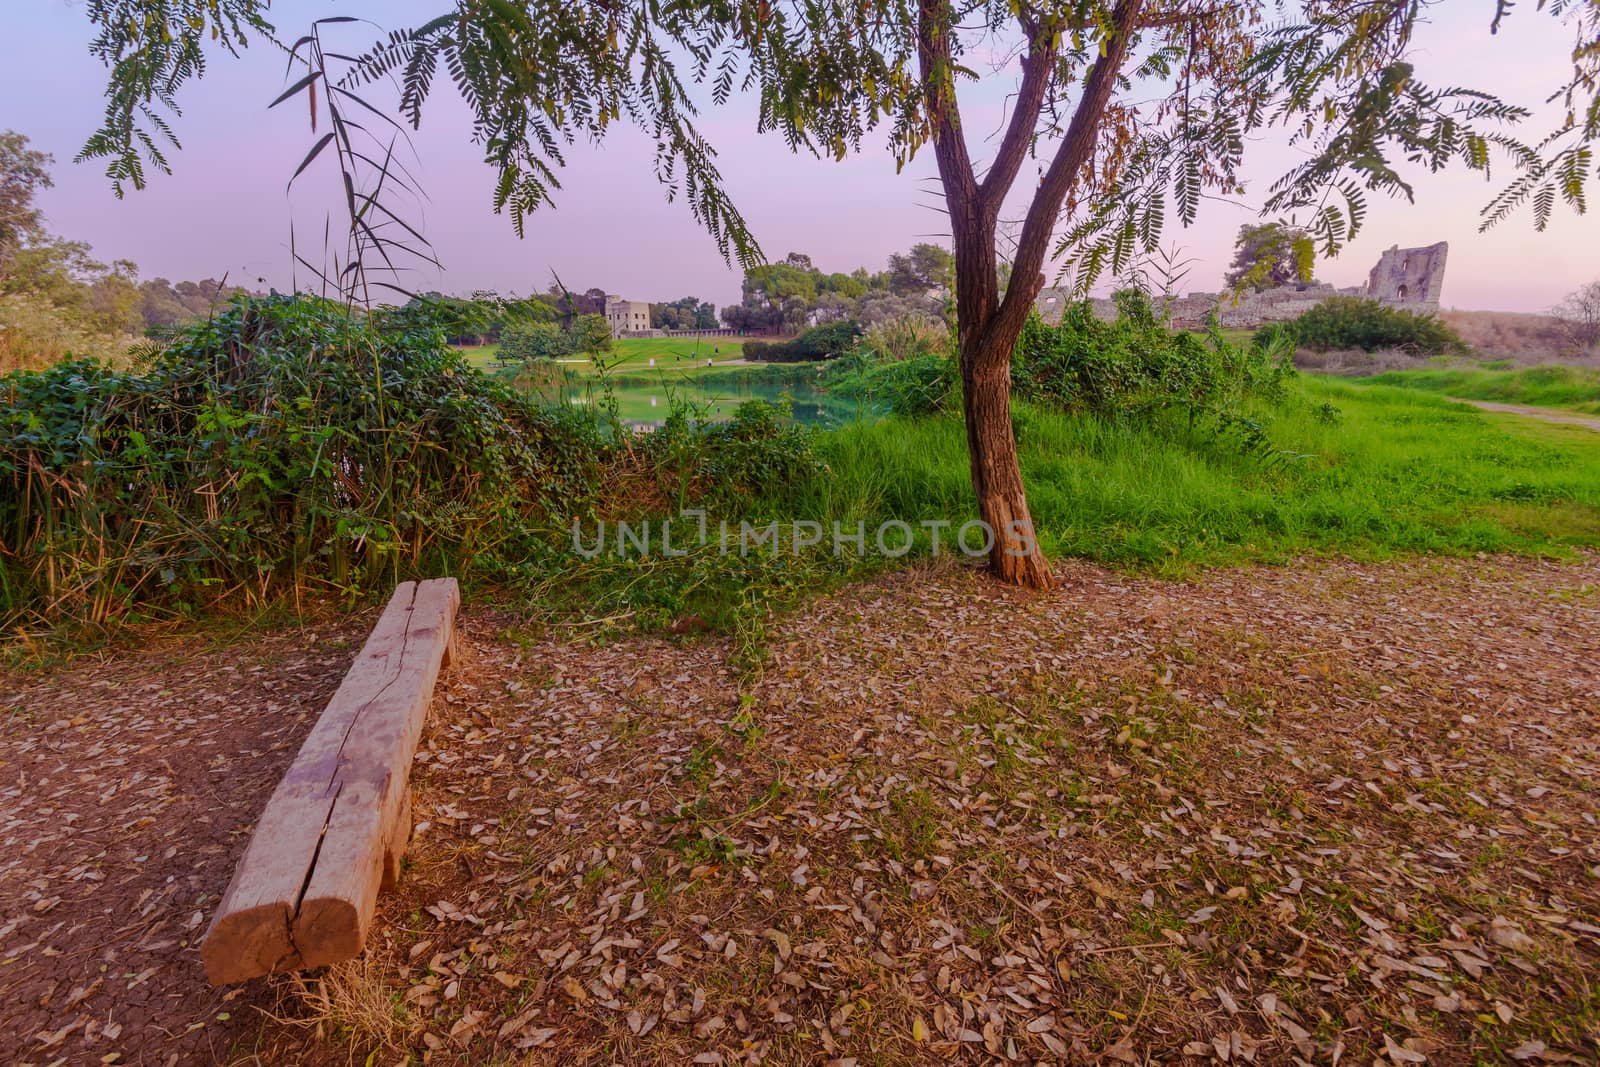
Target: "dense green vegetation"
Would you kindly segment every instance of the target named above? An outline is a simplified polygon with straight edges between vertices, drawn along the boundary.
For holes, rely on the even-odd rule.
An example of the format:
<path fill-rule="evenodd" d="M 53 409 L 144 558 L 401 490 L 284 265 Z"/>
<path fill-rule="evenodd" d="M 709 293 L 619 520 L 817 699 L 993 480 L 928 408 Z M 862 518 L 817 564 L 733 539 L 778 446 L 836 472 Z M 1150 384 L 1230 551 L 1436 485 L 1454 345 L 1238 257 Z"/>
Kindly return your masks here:
<path fill-rule="evenodd" d="M 1420 355 L 1466 352 L 1466 345 L 1458 334 L 1435 316 L 1403 310 L 1376 301 L 1353 297 L 1338 296 L 1327 299 L 1289 323 L 1271 323 L 1257 331 L 1256 336 L 1261 343 L 1289 341 L 1301 347 L 1317 350 L 1372 350 L 1397 349 Z"/>
<path fill-rule="evenodd" d="M 212 319 L 186 328 L 145 367 L 126 371 L 84 359 L 0 378 L 0 627 L 71 622 L 98 626 L 156 616 L 254 607 L 291 594 L 363 596 L 408 575 L 433 573 L 506 578 L 527 559 L 545 554 L 562 522 L 600 508 L 624 515 L 659 504 L 670 487 L 690 486 L 701 499 L 740 486 L 740 470 L 758 471 L 773 490 L 784 484 L 762 447 L 790 448 L 797 430 L 761 422 L 703 429 L 693 453 L 664 448 L 683 439 L 682 431 L 641 443 L 606 414 L 539 404 L 469 368 L 445 340 L 454 325 L 415 305 L 353 318 L 340 305 L 309 298 L 240 299 Z"/>
<path fill-rule="evenodd" d="M 855 348 L 863 333 L 861 325 L 852 319 L 839 319 L 809 328 L 792 340 L 781 342 L 754 339 L 743 341 L 742 348 L 744 358 L 754 362 L 790 363 L 819 361 L 835 357 Z"/>
<path fill-rule="evenodd" d="M 933 334 L 871 335 L 854 354 L 816 366 L 714 369 L 720 376 L 804 374 L 859 413 L 842 428 L 820 433 L 797 425 L 770 403 L 730 404 L 719 414 L 665 389 L 657 433 L 636 436 L 604 377 L 581 377 L 590 404 L 544 403 L 544 388 L 509 370 L 491 379 L 446 344 L 454 325 L 425 303 L 354 318 L 322 300 L 240 299 L 211 321 L 189 326 L 143 368 L 123 371 L 83 360 L 0 379 L 0 607 L 5 629 L 118 624 L 297 600 L 373 596 L 407 575 L 453 573 L 540 612 L 578 613 L 641 629 L 724 627 L 749 635 L 771 607 L 896 562 L 870 547 L 882 523 L 911 525 L 911 556 L 929 555 L 939 521 L 946 556 L 954 529 L 976 516 L 953 365 Z M 1296 376 L 1280 350 L 1167 331 L 1131 296 L 1118 323 L 1069 312 L 1060 327 L 1030 324 L 1017 357 L 1016 434 L 1041 542 L 1048 553 L 1168 570 L 1321 551 L 1376 557 L 1400 551 L 1544 551 L 1600 543 L 1600 437 L 1586 431 L 1490 418 L 1421 391 Z M 614 523 L 673 518 L 681 508 L 705 509 L 713 537 L 699 545 L 677 520 L 676 554 L 617 553 Z M 714 533 L 720 523 L 779 524 L 779 544 L 728 552 Z M 867 531 L 867 548 L 834 552 L 833 525 Z M 608 523 L 614 537 L 596 554 L 575 551 L 573 525 L 589 547 Z M 793 544 L 808 522 L 818 524 L 816 543 Z M 543 364 L 566 385 L 568 368 Z"/>
<path fill-rule="evenodd" d="M 1456 368 L 1392 371 L 1360 380 L 1365 383 L 1421 390 L 1460 398 L 1568 409 L 1600 415 L 1600 371 L 1591 368 L 1556 365 L 1520 369 Z"/>

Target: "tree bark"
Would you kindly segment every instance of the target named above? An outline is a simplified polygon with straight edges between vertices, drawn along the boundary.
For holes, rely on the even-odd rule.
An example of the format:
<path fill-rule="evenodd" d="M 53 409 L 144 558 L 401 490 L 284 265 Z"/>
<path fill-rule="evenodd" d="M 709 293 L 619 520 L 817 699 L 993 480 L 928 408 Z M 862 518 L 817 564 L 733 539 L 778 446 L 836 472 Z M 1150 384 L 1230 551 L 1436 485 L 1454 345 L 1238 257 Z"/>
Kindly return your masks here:
<path fill-rule="evenodd" d="M 960 357 L 963 391 L 963 409 L 973 485 L 981 518 L 995 539 L 989 556 L 993 573 L 1004 582 L 1036 589 L 1048 589 L 1054 585 L 1054 577 L 1040 548 L 1025 495 L 1011 418 L 1010 391 L 1011 354 L 1018 336 L 986 331 L 963 339 Z"/>
<path fill-rule="evenodd" d="M 1003 299 L 998 288 L 995 236 L 1000 209 L 1025 157 L 1056 62 L 1056 27 L 1020 17 L 1030 47 L 1022 62 L 1023 78 L 1010 122 L 987 178 L 978 183 L 962 130 L 954 86 L 949 0 L 921 0 L 918 45 L 926 108 L 952 230 L 963 407 L 973 483 L 980 515 L 993 537 L 990 558 L 993 571 L 1002 581 L 1038 589 L 1052 588 L 1055 579 L 1040 548 L 1025 495 L 1011 418 L 1010 375 L 1013 350 L 1044 280 L 1041 272 L 1051 236 L 1066 194 L 1093 149 L 1099 127 L 1145 0 L 1117 0 L 1110 31 L 1089 71 L 1070 125 L 1033 197 L 1026 216 L 1010 283 Z"/>

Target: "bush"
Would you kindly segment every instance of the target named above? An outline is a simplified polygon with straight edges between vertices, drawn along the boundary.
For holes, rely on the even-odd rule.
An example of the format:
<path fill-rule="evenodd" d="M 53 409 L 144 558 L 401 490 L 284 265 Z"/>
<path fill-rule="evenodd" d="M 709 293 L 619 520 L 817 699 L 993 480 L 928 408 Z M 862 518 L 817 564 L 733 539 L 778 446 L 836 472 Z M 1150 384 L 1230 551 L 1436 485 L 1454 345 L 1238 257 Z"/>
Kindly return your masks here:
<path fill-rule="evenodd" d="M 563 330 L 555 323 L 528 323 L 509 326 L 501 335 L 498 352 L 500 359 L 509 362 L 527 362 L 535 360 L 564 358 L 573 355 L 577 350 L 577 341 L 574 335 Z"/>
<path fill-rule="evenodd" d="M 794 362 L 817 361 L 833 358 L 852 349 L 863 335 L 860 325 L 853 320 L 843 319 L 807 329 L 799 338 L 786 342 L 770 342 L 746 341 L 742 351 L 747 360 L 767 362 Z"/>
<path fill-rule="evenodd" d="M 1033 314 L 1024 328 L 1013 361 L 1013 382 L 1017 396 L 1060 410 L 1089 412 L 1108 417 L 1131 415 L 1150 420 L 1165 412 L 1179 413 L 1187 430 L 1200 429 L 1214 438 L 1231 437 L 1248 452 L 1270 450 L 1264 427 L 1248 401 L 1284 402 L 1293 374 L 1292 347 L 1282 343 L 1238 345 L 1225 341 L 1214 320 L 1205 337 L 1186 331 L 1172 332 L 1154 314 L 1147 298 L 1139 291 L 1127 290 L 1115 294 L 1119 317 L 1110 323 L 1100 320 L 1086 301 L 1068 307 L 1059 326 L 1050 327 Z"/>
<path fill-rule="evenodd" d="M 1156 318 L 1146 297 L 1135 290 L 1125 290 L 1114 295 L 1120 316 L 1110 323 L 1098 319 L 1087 301 L 1067 307 L 1060 324 L 1052 328 L 1033 315 L 1025 326 L 1013 362 L 1013 381 L 1018 395 L 1059 408 L 1107 414 L 1153 405 L 1182 405 L 1196 410 L 1223 407 L 1253 395 L 1276 401 L 1284 395 L 1286 380 L 1294 374 L 1289 349 L 1282 343 L 1239 345 L 1227 343 L 1214 327 L 1204 338 L 1187 331 L 1172 331 Z"/>
<path fill-rule="evenodd" d="M 644 438 L 640 446 L 664 487 L 681 501 L 694 500 L 702 504 L 737 504 L 757 495 L 777 495 L 822 471 L 813 451 L 813 431 L 791 420 L 786 406 L 757 399 L 740 404 L 730 421 L 702 423 L 687 405 L 675 405 L 662 427 Z"/>
<path fill-rule="evenodd" d="M 639 437 L 592 409 L 534 401 L 475 370 L 445 342 L 451 331 L 424 308 L 389 309 L 360 317 L 329 301 L 275 296 L 237 299 L 211 320 L 188 325 L 135 371 L 84 359 L 0 378 L 0 630 L 76 623 L 95 627 L 216 610 L 259 609 L 289 594 L 333 593 L 349 598 L 385 592 L 398 580 L 431 574 L 571 585 L 570 524 L 577 518 L 637 518 L 685 506 L 740 503 L 818 474 L 809 433 L 766 404 L 746 404 L 729 424 L 701 425 L 679 410 L 669 432 Z M 637 576 L 617 575 L 617 591 L 627 592 Z"/>
<path fill-rule="evenodd" d="M 405 316 L 353 318 L 335 303 L 307 298 L 239 299 L 212 319 L 187 327 L 141 371 L 119 371 L 85 359 L 0 380 L 0 626 L 74 619 L 91 625 L 198 609 L 225 600 L 257 606 L 289 588 L 313 587 L 358 596 L 407 576 L 489 568 L 539 526 L 580 510 L 593 498 L 602 443 L 593 425 L 566 411 L 542 409 L 475 371 L 445 343 L 445 334 Z"/>
<path fill-rule="evenodd" d="M 1258 332 L 1257 337 L 1279 338 L 1288 336 L 1300 347 L 1318 351 L 1358 349 L 1369 352 L 1387 349 L 1397 349 L 1418 355 L 1465 352 L 1467 347 L 1458 333 L 1436 317 L 1392 307 L 1375 301 L 1352 297 L 1332 297 L 1287 324 L 1271 324 Z"/>
<path fill-rule="evenodd" d="M 950 330 L 942 323 L 922 315 L 904 315 L 881 323 L 869 329 L 861 344 L 861 348 L 880 361 L 895 361 L 916 359 L 928 356 L 949 356 L 953 341 Z"/>
<path fill-rule="evenodd" d="M 858 400 L 875 401 L 895 415 L 922 416 L 959 408 L 960 380 L 956 360 L 946 355 L 928 355 L 890 362 L 880 362 L 865 352 L 856 352 L 830 364 L 825 381 L 827 391 L 831 394 Z"/>

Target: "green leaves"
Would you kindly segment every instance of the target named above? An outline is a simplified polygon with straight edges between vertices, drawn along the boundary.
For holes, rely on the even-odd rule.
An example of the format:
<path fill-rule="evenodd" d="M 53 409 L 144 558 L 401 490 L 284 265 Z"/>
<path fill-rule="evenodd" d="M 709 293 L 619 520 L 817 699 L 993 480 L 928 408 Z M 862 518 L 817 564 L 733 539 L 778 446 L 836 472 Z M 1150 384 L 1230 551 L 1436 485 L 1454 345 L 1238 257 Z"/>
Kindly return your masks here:
<path fill-rule="evenodd" d="M 179 114 L 175 95 L 185 82 L 202 76 L 205 70 L 205 45 L 207 41 L 233 54 L 246 45 L 250 33 L 271 39 L 274 27 L 265 18 L 266 0 L 88 0 L 86 8 L 90 21 L 100 29 L 89 50 L 110 69 L 103 127 L 88 139 L 76 160 L 103 159 L 117 197 L 124 196 L 127 187 L 144 188 L 147 163 L 166 173 L 171 169 L 162 146 L 181 147 L 161 112 Z"/>

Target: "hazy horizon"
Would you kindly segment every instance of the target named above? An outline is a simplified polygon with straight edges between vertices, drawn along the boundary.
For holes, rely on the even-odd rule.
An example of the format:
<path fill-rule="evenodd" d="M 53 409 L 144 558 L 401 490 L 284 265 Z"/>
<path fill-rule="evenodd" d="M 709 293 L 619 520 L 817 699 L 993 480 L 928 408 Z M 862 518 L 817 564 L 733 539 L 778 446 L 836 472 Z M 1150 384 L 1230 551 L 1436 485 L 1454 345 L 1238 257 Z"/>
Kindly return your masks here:
<path fill-rule="evenodd" d="M 228 276 L 239 284 L 287 289 L 291 281 L 290 220 L 295 218 L 299 243 L 320 246 L 331 177 L 309 175 L 290 194 L 284 184 L 311 142 L 303 103 L 265 109 L 283 86 L 284 56 L 266 42 L 255 40 L 240 60 L 213 54 L 207 76 L 179 97 L 186 113 L 173 124 L 184 149 L 170 153 L 175 175 L 151 174 L 149 187 L 118 202 L 99 164 L 70 162 L 102 117 L 105 70 L 86 51 L 92 30 L 80 4 L 34 0 L 4 16 L 9 32 L 0 37 L 0 97 L 14 102 L 0 127 L 15 129 L 55 156 L 55 187 L 39 196 L 52 232 L 92 244 L 97 259 L 133 259 L 143 278 Z M 617 129 L 599 149 L 581 141 L 569 148 L 555 207 L 531 216 L 524 241 L 491 208 L 492 174 L 467 136 L 467 110 L 443 82 L 414 139 L 427 200 L 418 215 L 445 268 L 406 279 L 415 290 L 539 292 L 557 271 L 571 289 L 598 287 L 635 299 L 666 301 L 692 294 L 721 306 L 739 301 L 740 273 L 727 267 L 681 201 L 669 204 L 653 175 L 651 140 L 630 128 Z M 889 254 L 945 234 L 931 150 L 898 175 L 880 137 L 842 163 L 794 156 L 778 137 L 758 137 L 749 100 L 703 113 L 701 127 L 717 147 L 726 184 L 770 259 L 805 251 L 822 270 L 882 269 Z M 1600 219 L 1560 207 L 1547 233 L 1535 233 L 1525 212 L 1485 235 L 1476 234 L 1478 211 L 1509 174 L 1501 167 L 1492 182 L 1464 171 L 1415 175 L 1417 203 L 1373 198 L 1365 228 L 1337 259 L 1317 263 L 1318 278 L 1342 286 L 1361 284 L 1384 248 L 1450 242 L 1443 297 L 1444 307 L 1539 312 L 1594 276 Z M 1487 32 L 1494 5 L 1453 5 L 1419 34 L 1418 68 L 1429 81 L 1485 88 L 1540 111 L 1525 129 L 1544 133 L 1551 111 L 1541 104 L 1572 44 L 1566 27 L 1542 11 L 1518 10 L 1495 39 Z M 1237 227 L 1258 217 L 1250 206 L 1210 202 L 1193 229 L 1170 229 L 1166 239 L 1195 261 L 1180 291 L 1218 290 Z M 964 118 L 980 156 L 993 150 L 984 140 L 999 124 L 1016 75 L 1014 62 L 967 89 Z M 1279 139 L 1253 144 L 1247 165 L 1251 206 L 1293 157 Z M 441 2 L 341 3 L 340 12 L 366 10 L 386 29 L 414 23 Z M 295 35 L 332 6 L 312 0 L 280 0 L 270 11 L 282 34 Z M 339 39 L 362 45 L 377 31 L 357 25 Z"/>

